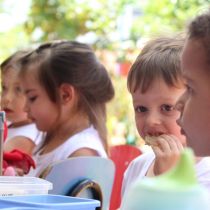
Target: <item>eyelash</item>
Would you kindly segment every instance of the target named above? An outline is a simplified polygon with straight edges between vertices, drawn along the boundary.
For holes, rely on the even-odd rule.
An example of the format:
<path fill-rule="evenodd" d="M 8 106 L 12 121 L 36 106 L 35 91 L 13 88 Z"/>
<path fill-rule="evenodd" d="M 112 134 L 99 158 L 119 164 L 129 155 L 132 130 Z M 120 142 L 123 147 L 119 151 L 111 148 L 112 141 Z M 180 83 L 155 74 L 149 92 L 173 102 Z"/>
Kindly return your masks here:
<path fill-rule="evenodd" d="M 185 84 L 185 86 L 187 90 L 188 93 L 192 93 L 192 88 L 187 84 Z"/>
<path fill-rule="evenodd" d="M 170 112 L 168 111 L 173 111 L 174 110 L 174 106 L 165 104 L 161 106 L 161 110 L 163 111 Z M 168 110 L 168 108 L 169 108 L 169 109 Z"/>
<path fill-rule="evenodd" d="M 20 87 L 16 87 L 15 89 L 18 93 L 23 91 L 21 89 Z"/>
<path fill-rule="evenodd" d="M 17 93 L 22 93 L 22 91 L 20 87 L 15 87 L 14 91 Z M 2 88 L 2 92 L 4 92 L 8 90 L 6 86 L 3 85 Z"/>
<path fill-rule="evenodd" d="M 6 86 L 3 85 L 2 87 L 2 91 L 5 91 L 6 90 Z"/>
<path fill-rule="evenodd" d="M 27 99 L 31 102 L 34 102 L 36 100 L 37 96 L 33 96 L 35 97 L 30 97 Z"/>
<path fill-rule="evenodd" d="M 174 106 L 173 105 L 163 104 L 160 109 L 162 110 L 160 111 L 169 112 L 174 110 Z M 135 112 L 139 113 L 143 113 L 148 111 L 148 109 L 146 107 L 142 106 L 138 106 L 135 108 Z"/>
<path fill-rule="evenodd" d="M 148 111 L 148 109 L 146 107 L 142 106 L 137 106 L 135 109 L 136 112 L 141 113 Z"/>

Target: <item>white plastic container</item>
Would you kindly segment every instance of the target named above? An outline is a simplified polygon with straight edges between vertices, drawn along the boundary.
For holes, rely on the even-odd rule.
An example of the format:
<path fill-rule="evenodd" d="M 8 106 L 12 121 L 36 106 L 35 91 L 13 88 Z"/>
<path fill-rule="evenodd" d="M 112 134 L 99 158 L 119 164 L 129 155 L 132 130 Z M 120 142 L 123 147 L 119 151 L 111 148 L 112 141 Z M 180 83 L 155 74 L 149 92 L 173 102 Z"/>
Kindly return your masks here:
<path fill-rule="evenodd" d="M 52 189 L 52 183 L 43 179 L 38 178 L 34 177 L 28 177 L 8 176 L 0 176 L 0 196 L 20 195 L 24 195 L 39 194 L 39 195 L 44 194 L 48 194 L 48 191 Z"/>

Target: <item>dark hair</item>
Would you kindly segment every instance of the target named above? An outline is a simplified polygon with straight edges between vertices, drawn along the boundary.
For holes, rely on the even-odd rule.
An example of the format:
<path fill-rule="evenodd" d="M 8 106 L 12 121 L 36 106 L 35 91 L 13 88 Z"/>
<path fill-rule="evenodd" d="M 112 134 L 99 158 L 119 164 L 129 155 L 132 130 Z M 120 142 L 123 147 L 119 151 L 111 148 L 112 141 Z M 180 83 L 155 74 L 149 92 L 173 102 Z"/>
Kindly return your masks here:
<path fill-rule="evenodd" d="M 19 67 L 19 62 L 18 62 L 20 58 L 25 56 L 26 55 L 31 51 L 29 50 L 20 50 L 14 53 L 3 61 L 0 65 L 1 71 L 3 73 L 9 69 L 10 68 L 17 70 L 18 70 L 20 66 Z"/>
<path fill-rule="evenodd" d="M 188 30 L 188 38 L 191 39 L 195 39 L 200 40 L 203 45 L 205 50 L 206 50 L 208 61 L 209 63 L 210 61 L 210 9 L 208 9 L 208 11 L 202 14 L 195 17 L 189 25 Z"/>
<path fill-rule="evenodd" d="M 37 69 L 38 79 L 46 91 L 51 101 L 58 103 L 58 93 L 57 91 L 59 86 L 64 83 L 69 83 L 76 89 L 79 94 L 79 99 L 78 108 L 86 112 L 90 121 L 98 131 L 103 141 L 106 150 L 108 146 L 107 143 L 106 118 L 106 103 L 114 97 L 114 89 L 110 78 L 106 69 L 99 61 L 96 57 L 92 49 L 88 45 L 73 41 L 55 41 L 41 45 L 35 50 L 24 57 L 20 61 L 22 66 L 20 75 L 24 75 L 25 73 L 31 65 Z"/>
<path fill-rule="evenodd" d="M 179 82 L 182 77 L 180 58 L 181 52 L 183 48 L 184 43 L 184 39 L 180 37 L 160 37 L 155 39 L 148 42 L 144 47 L 138 56 L 131 68 L 128 75 L 127 83 L 128 89 L 131 93 L 136 91 L 139 87 L 142 93 L 147 91 L 152 81 L 157 78 L 161 78 L 170 86 L 177 86 L 177 82 Z"/>

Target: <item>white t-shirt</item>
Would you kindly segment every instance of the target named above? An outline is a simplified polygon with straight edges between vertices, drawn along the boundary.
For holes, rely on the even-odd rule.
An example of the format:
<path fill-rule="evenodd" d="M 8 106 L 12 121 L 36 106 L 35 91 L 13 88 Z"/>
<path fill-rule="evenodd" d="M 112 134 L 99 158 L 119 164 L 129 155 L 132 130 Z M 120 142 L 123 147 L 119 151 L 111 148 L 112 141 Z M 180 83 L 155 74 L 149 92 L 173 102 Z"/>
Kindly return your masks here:
<path fill-rule="evenodd" d="M 33 159 L 35 160 L 36 164 L 36 169 L 31 169 L 28 175 L 29 176 L 34 176 L 39 177 L 43 170 L 51 164 L 61 160 L 67 159 L 68 157 L 76 151 L 82 148 L 87 148 L 95 150 L 98 154 L 99 156 L 103 157 L 107 157 L 107 155 L 103 146 L 102 141 L 96 129 L 92 126 L 72 136 L 68 139 L 62 144 L 52 151 L 48 153 L 41 155 L 42 150 L 40 150 L 34 155 Z"/>
<path fill-rule="evenodd" d="M 133 160 L 129 165 L 127 169 L 124 174 L 124 177 L 122 185 L 122 189 L 121 193 L 122 197 L 123 198 L 127 191 L 134 182 L 138 179 L 142 179 L 145 177 L 148 170 L 155 158 L 155 155 L 153 151 L 149 151 L 141 155 Z M 205 157 L 200 160 L 195 166 L 198 180 L 200 184 L 204 186 L 210 193 L 210 157 Z"/>
<path fill-rule="evenodd" d="M 8 131 L 6 141 L 7 142 L 11 141 L 12 139 L 13 138 L 17 136 L 22 136 L 30 139 L 36 145 L 37 145 L 41 142 L 43 137 L 43 133 L 37 129 L 35 124 L 34 123 L 30 123 L 32 124 L 29 124 L 17 127 L 12 128 L 8 128 Z"/>

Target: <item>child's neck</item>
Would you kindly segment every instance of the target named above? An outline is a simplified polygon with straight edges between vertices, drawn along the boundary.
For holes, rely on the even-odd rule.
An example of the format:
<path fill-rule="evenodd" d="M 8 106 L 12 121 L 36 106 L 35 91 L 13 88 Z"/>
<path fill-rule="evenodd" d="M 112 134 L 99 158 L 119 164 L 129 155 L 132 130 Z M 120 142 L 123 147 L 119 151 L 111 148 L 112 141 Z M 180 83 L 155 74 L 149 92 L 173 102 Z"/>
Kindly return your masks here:
<path fill-rule="evenodd" d="M 51 132 L 47 134 L 46 143 L 44 147 L 43 146 L 42 154 L 47 153 L 53 150 L 63 143 L 72 136 L 76 134 L 89 127 L 90 126 L 90 122 L 88 118 L 83 116 L 83 118 L 82 119 L 78 118 L 74 120 L 69 120 L 57 126 L 58 127 Z"/>
<path fill-rule="evenodd" d="M 29 119 L 27 119 L 17 122 L 13 122 L 10 124 L 9 124 L 8 128 L 14 128 L 26 125 L 31 123 L 33 122 Z"/>

